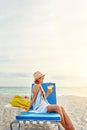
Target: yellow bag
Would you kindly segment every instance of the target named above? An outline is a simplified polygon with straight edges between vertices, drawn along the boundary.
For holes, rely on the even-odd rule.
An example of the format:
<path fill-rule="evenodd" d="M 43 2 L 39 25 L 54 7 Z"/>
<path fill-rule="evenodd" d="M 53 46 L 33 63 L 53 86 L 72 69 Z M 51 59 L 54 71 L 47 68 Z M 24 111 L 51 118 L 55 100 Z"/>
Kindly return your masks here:
<path fill-rule="evenodd" d="M 22 109 L 27 109 L 28 108 L 30 104 L 30 100 L 28 98 L 28 102 L 27 100 L 22 98 L 21 96 L 17 95 L 13 97 L 12 100 L 11 99 L 9 103 L 13 106 L 18 107 L 24 108 Z"/>

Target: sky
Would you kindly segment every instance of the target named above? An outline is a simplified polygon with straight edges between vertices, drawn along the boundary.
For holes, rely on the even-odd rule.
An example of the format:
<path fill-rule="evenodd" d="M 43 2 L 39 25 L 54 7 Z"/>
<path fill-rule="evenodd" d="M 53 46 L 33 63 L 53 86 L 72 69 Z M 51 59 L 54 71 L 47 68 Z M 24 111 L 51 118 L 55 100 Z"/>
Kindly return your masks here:
<path fill-rule="evenodd" d="M 46 74 L 44 82 L 55 82 L 59 86 L 63 87 L 78 86 L 87 86 L 87 1 L 85 0 L 60 0 L 62 1 L 54 0 L 0 0 L 0 86 L 30 86 L 33 81 L 33 72 L 39 71 Z"/>

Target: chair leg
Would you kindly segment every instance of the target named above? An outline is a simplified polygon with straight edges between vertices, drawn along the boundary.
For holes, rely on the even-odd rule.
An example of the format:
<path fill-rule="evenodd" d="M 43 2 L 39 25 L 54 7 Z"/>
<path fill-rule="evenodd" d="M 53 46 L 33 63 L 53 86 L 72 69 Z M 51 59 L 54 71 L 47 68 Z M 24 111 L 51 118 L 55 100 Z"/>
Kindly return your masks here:
<path fill-rule="evenodd" d="M 14 130 L 13 129 L 12 125 L 15 123 L 18 123 L 18 130 L 20 130 L 20 125 L 19 121 L 15 120 L 16 121 L 12 121 L 10 124 L 10 130 Z"/>
<path fill-rule="evenodd" d="M 19 122 L 18 130 L 20 130 L 20 124 Z"/>
<path fill-rule="evenodd" d="M 60 128 L 59 122 L 58 125 L 58 130 L 62 130 Z"/>

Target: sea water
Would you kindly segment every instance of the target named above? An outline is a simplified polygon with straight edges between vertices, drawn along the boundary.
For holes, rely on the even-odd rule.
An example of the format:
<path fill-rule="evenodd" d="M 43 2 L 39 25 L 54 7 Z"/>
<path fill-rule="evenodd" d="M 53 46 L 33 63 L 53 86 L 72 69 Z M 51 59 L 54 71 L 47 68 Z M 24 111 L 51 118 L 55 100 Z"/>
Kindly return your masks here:
<path fill-rule="evenodd" d="M 68 95 L 81 96 L 85 97 L 83 96 L 87 97 L 87 87 L 57 87 L 56 90 L 57 97 L 58 96 L 66 95 L 64 96 Z M 11 87 L 7 86 L 3 86 L 5 87 L 0 86 L 0 94 L 4 94 L 19 95 L 30 95 L 31 91 L 31 87 L 27 86 L 23 87 L 18 86 L 20 87 L 14 86 L 9 86 Z"/>
<path fill-rule="evenodd" d="M 21 95 L 28 95 L 30 92 L 30 87 L 26 87 L 14 86 L 9 86 L 11 87 L 7 86 L 3 86 L 5 87 L 0 87 L 0 94 L 5 94 L 18 95 L 16 94 Z"/>

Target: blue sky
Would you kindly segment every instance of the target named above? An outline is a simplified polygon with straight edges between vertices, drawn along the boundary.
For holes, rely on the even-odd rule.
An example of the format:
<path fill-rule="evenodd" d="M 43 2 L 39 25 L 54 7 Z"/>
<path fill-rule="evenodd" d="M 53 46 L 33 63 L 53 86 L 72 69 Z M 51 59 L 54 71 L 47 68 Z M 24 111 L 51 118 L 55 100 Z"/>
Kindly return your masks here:
<path fill-rule="evenodd" d="M 58 86 L 87 86 L 87 29 L 87 1 L 77 0 L 65 0 L 67 1 L 61 0 L 62 1 L 54 0 L 25 0 L 27 1 L 21 0 L 0 0 L 0 86 L 29 86 L 33 80 L 33 73 L 38 70 L 46 74 L 45 81 L 50 82 L 48 81 L 56 82 Z"/>

